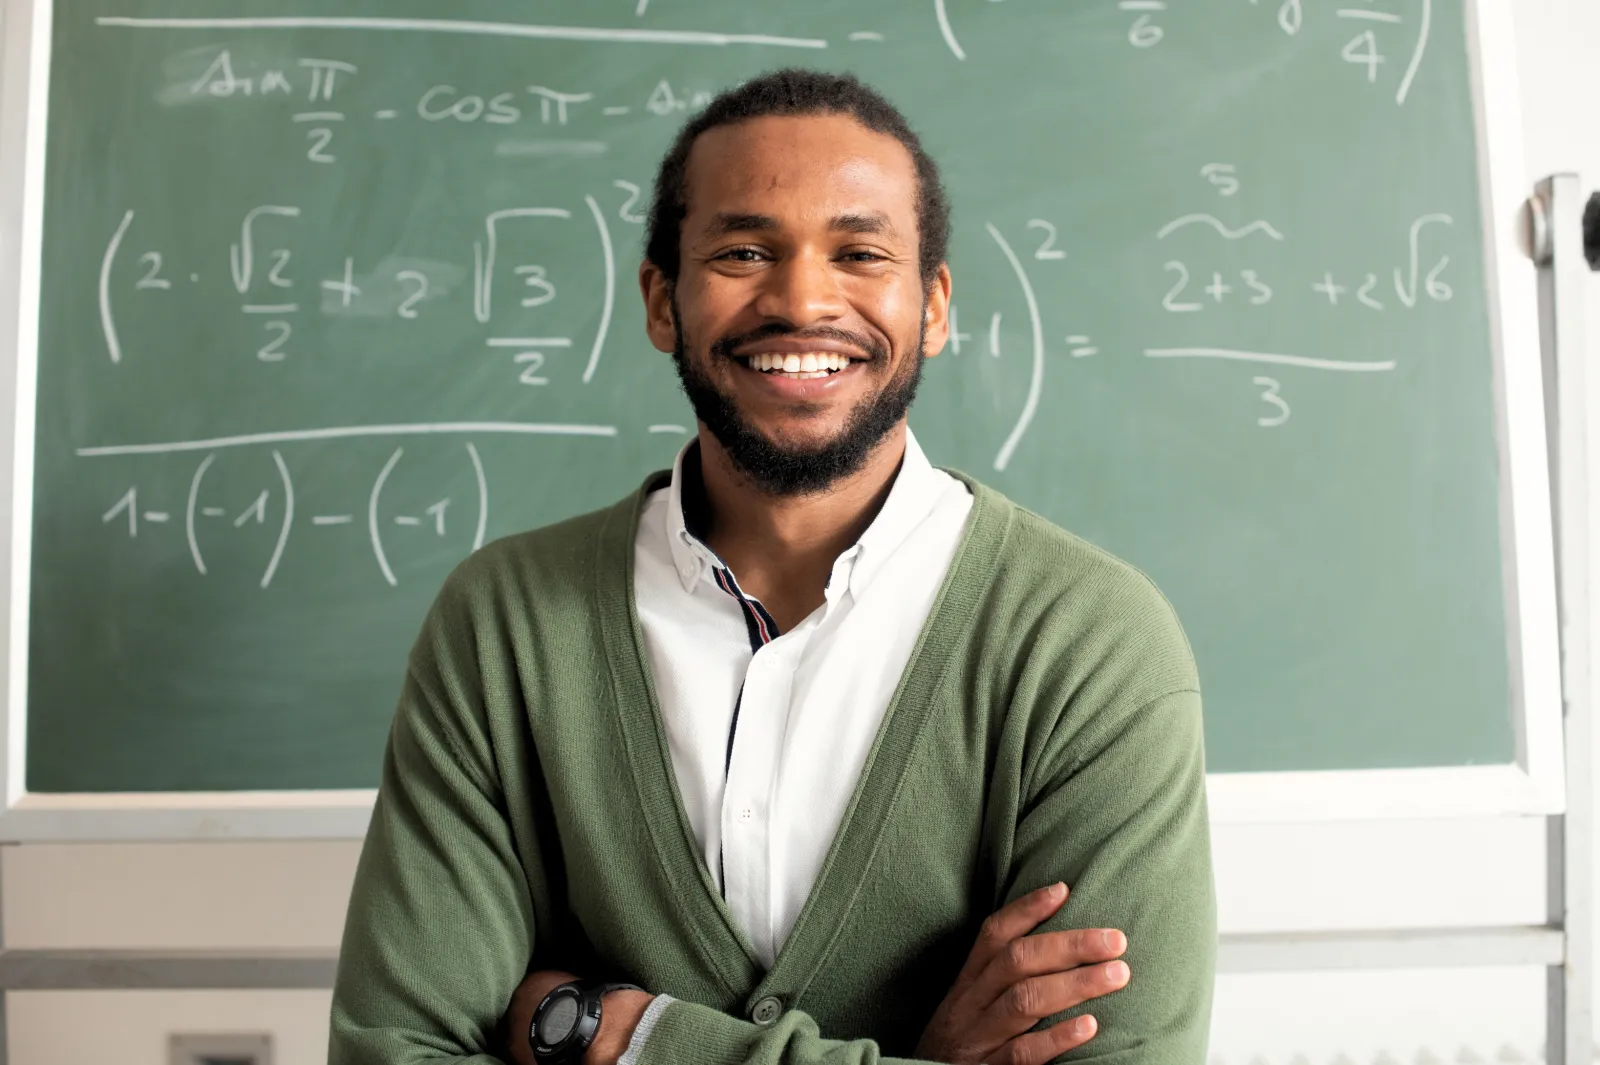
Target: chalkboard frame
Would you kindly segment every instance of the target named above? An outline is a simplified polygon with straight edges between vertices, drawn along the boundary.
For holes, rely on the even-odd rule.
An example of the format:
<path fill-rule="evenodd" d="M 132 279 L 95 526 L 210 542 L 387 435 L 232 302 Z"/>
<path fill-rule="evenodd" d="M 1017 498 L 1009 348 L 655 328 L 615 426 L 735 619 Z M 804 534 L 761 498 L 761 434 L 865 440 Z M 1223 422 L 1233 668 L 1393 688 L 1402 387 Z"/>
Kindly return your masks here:
<path fill-rule="evenodd" d="M 1509 765 L 1454 768 L 1227 774 L 1208 778 L 1213 819 L 1220 823 L 1556 813 L 1564 808 L 1561 684 L 1545 414 L 1545 385 L 1540 353 L 1535 270 L 1521 247 L 1525 181 L 1511 0 L 1467 0 L 1486 256 L 1489 268 L 1501 486 L 1504 584 L 1518 757 Z M 0 841 L 175 839 L 348 839 L 363 836 L 375 793 L 369 790 L 158 794 L 29 794 L 24 788 L 34 425 L 45 140 L 52 0 L 0 0 L 0 158 L 23 160 L 23 167 L 0 168 L 0 498 L 11 503 L 0 529 L 0 595 L 9 607 L 0 617 L 4 703 L 0 751 Z"/>

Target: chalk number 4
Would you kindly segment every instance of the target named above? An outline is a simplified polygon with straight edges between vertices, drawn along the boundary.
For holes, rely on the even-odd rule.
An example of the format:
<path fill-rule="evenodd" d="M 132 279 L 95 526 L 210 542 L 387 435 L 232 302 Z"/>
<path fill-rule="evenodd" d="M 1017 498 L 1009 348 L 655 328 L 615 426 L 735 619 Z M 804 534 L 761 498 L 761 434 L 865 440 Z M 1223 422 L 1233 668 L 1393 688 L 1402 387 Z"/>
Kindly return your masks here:
<path fill-rule="evenodd" d="M 1370 84 L 1377 81 L 1379 66 L 1385 62 L 1385 57 L 1380 54 L 1375 33 L 1369 30 L 1362 33 L 1347 43 L 1341 54 L 1346 62 L 1357 65 L 1364 65 L 1367 69 L 1367 78 Z"/>

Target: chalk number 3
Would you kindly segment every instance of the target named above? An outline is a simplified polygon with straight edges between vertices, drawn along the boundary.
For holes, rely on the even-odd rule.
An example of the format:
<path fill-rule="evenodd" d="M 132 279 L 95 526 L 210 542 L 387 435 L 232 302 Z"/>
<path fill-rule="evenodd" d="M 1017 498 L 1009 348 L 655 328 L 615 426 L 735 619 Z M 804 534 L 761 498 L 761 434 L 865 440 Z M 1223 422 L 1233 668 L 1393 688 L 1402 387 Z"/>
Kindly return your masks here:
<path fill-rule="evenodd" d="M 1277 410 L 1276 414 L 1258 417 L 1258 426 L 1270 428 L 1282 426 L 1290 419 L 1291 409 L 1287 402 L 1279 395 L 1280 383 L 1271 377 L 1259 376 L 1252 379 L 1255 385 L 1264 389 L 1260 397 L 1261 401 L 1271 405 Z"/>

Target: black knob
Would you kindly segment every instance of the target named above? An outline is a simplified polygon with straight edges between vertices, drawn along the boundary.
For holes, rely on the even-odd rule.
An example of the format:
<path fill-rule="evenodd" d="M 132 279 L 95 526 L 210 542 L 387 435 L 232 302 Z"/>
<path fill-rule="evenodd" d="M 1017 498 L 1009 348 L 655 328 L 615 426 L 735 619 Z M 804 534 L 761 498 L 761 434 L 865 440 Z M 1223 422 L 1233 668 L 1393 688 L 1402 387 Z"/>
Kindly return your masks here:
<path fill-rule="evenodd" d="M 1592 270 L 1600 272 L 1600 191 L 1591 196 L 1586 208 L 1583 221 L 1585 256 Z"/>

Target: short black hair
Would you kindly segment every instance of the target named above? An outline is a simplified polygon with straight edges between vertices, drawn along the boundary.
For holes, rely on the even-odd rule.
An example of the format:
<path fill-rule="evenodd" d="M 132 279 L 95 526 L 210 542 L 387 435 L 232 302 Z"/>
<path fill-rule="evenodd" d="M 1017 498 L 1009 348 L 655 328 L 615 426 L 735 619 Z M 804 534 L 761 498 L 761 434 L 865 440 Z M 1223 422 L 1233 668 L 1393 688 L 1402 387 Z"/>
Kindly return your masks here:
<path fill-rule="evenodd" d="M 906 148 L 913 160 L 918 181 L 916 211 L 918 219 L 920 272 L 925 285 L 930 285 L 947 257 L 951 212 L 937 166 L 902 113 L 882 95 L 853 76 L 796 68 L 787 68 L 767 73 L 720 94 L 684 125 L 661 164 L 657 174 L 646 237 L 645 256 L 674 284 L 679 277 L 682 225 L 687 213 L 686 167 L 691 148 L 701 134 L 718 127 L 767 116 L 848 115 L 870 130 L 892 136 Z"/>

